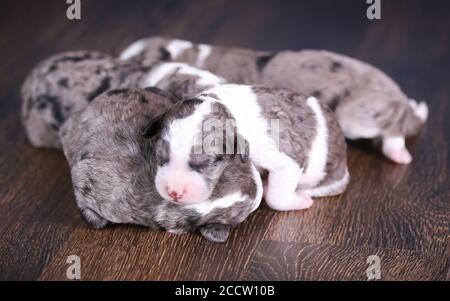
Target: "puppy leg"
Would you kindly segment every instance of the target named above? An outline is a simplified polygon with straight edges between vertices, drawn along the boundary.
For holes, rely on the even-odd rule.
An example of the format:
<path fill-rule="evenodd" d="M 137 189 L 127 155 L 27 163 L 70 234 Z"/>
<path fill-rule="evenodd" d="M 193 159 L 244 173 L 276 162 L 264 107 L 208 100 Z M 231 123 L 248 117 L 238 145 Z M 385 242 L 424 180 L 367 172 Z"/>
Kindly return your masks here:
<path fill-rule="evenodd" d="M 399 164 L 409 164 L 412 160 L 412 156 L 406 148 L 405 143 L 405 138 L 400 136 L 395 137 L 391 137 L 383 137 L 382 142 L 382 151 L 384 155 L 392 161 Z"/>
<path fill-rule="evenodd" d="M 313 199 L 302 192 L 296 192 L 296 191 L 302 171 L 297 163 L 291 163 L 269 171 L 269 175 L 267 187 L 265 194 L 265 199 L 268 206 L 275 210 L 281 211 L 298 210 L 309 208 L 313 203 Z"/>

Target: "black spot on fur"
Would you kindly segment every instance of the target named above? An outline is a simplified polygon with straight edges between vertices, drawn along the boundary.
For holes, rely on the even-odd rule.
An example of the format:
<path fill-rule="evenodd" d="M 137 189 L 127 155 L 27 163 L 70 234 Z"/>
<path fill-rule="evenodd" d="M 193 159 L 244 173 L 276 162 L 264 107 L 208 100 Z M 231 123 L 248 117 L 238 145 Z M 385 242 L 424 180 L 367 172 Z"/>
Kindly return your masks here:
<path fill-rule="evenodd" d="M 343 68 L 342 64 L 340 62 L 334 61 L 333 61 L 330 68 L 331 72 L 337 72 Z"/>
<path fill-rule="evenodd" d="M 55 60 L 55 64 L 57 64 L 65 62 L 77 63 L 88 59 L 91 59 L 92 57 L 91 53 L 87 52 L 86 53 L 76 56 L 67 56 L 63 57 L 56 61 Z"/>
<path fill-rule="evenodd" d="M 159 88 L 153 86 L 151 87 L 147 87 L 144 89 L 145 91 L 153 93 L 166 97 L 170 96 L 169 93 Z"/>
<path fill-rule="evenodd" d="M 165 48 L 163 47 L 161 47 L 159 48 L 160 60 L 165 61 L 170 61 L 171 59 L 171 55 L 169 51 Z"/>
<path fill-rule="evenodd" d="M 57 70 L 58 68 L 59 67 L 55 64 L 56 65 L 52 65 L 49 69 L 47 74 L 50 73 L 51 73 Z"/>
<path fill-rule="evenodd" d="M 172 102 L 176 103 L 176 102 L 180 101 L 180 99 L 171 93 L 156 87 L 147 87 L 143 90 L 168 98 L 173 101 Z"/>
<path fill-rule="evenodd" d="M 91 157 L 91 153 L 87 151 L 83 151 L 80 156 L 80 160 L 84 160 L 89 158 Z"/>
<path fill-rule="evenodd" d="M 322 96 L 322 92 L 320 91 L 315 91 L 312 93 L 312 97 L 313 96 L 317 98 L 320 98 Z"/>
<path fill-rule="evenodd" d="M 102 80 L 100 84 L 97 89 L 96 89 L 88 95 L 88 101 L 90 102 L 96 97 L 106 91 L 110 88 L 110 80 L 112 80 L 108 77 L 107 77 L 103 79 Z"/>
<path fill-rule="evenodd" d="M 148 104 L 148 100 L 146 99 L 144 95 L 141 94 L 139 97 L 139 101 L 144 104 Z"/>
<path fill-rule="evenodd" d="M 83 196 L 87 196 L 92 192 L 92 188 L 90 186 L 86 185 L 82 188 L 81 194 L 82 193 Z"/>
<path fill-rule="evenodd" d="M 341 98 L 340 96 L 337 96 L 333 97 L 330 101 L 328 105 L 329 108 L 334 111 Z"/>
<path fill-rule="evenodd" d="M 58 83 L 59 86 L 64 88 L 68 88 L 68 78 L 63 78 L 59 80 Z"/>
<path fill-rule="evenodd" d="M 270 61 L 271 60 L 275 57 L 277 53 L 272 53 L 270 54 L 261 56 L 257 58 L 256 62 L 257 68 L 259 72 L 262 72 L 265 67 Z"/>
<path fill-rule="evenodd" d="M 381 116 L 381 112 L 377 112 L 372 116 L 375 118 L 377 118 Z"/>
<path fill-rule="evenodd" d="M 65 121 L 65 119 L 62 112 L 61 107 L 59 100 L 59 98 L 53 96 L 47 95 L 40 95 L 36 100 L 37 109 L 39 110 L 43 110 L 47 108 L 49 105 L 51 108 L 53 117 L 58 127 Z"/>
<path fill-rule="evenodd" d="M 59 126 L 56 124 L 55 123 L 51 123 L 50 126 L 53 130 L 58 131 L 59 130 Z"/>
<path fill-rule="evenodd" d="M 114 89 L 112 90 L 111 90 L 107 92 L 107 96 L 112 96 L 124 94 L 128 93 L 131 90 L 127 89 Z"/>

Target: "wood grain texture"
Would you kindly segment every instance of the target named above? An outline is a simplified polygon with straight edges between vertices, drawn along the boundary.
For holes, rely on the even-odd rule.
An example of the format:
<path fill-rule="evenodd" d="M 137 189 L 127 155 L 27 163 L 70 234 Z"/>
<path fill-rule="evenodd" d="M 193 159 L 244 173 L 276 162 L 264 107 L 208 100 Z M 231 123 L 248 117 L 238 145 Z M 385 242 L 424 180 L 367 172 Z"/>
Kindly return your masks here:
<path fill-rule="evenodd" d="M 259 247 L 252 260 L 244 280 L 277 280 L 281 281 L 292 280 L 309 280 L 332 281 L 345 279 L 359 281 L 368 280 L 367 270 L 374 263 L 367 257 L 375 255 L 380 258 L 380 278 L 387 281 L 400 280 L 406 281 L 415 280 L 439 280 L 445 278 L 448 270 L 449 259 L 440 254 L 389 249 L 358 248 L 343 246 L 334 246 L 323 244 L 319 245 L 300 243 L 285 243 L 270 241 L 264 241 Z"/>
<path fill-rule="evenodd" d="M 82 261 L 82 279 L 209 280 L 272 280 L 365 280 L 366 257 L 375 254 L 382 258 L 382 280 L 450 280 L 450 188 L 449 173 L 450 109 L 450 2 L 436 0 L 427 1 L 413 0 L 383 1 L 381 21 L 369 21 L 365 16 L 367 5 L 361 0 L 340 1 L 202 0 L 146 1 L 82 0 L 82 21 L 68 21 L 65 15 L 67 5 L 61 0 L 32 1 L 24 0 L 4 0 L 0 13 L 0 280 L 62 280 L 66 279 L 67 255 L 79 255 Z M 264 206 L 233 232 L 230 241 L 223 245 L 213 245 L 194 235 L 176 236 L 139 227 L 117 226 L 100 231 L 89 230 L 82 223 L 75 205 L 68 167 L 61 152 L 33 149 L 28 143 L 19 118 L 21 83 L 31 68 L 41 60 L 58 52 L 79 49 L 94 49 L 115 55 L 131 42 L 149 35 L 167 35 L 205 43 L 273 50 L 313 48 L 323 48 L 353 56 L 378 66 L 394 78 L 409 96 L 429 103 L 431 117 L 421 136 L 407 142 L 415 160 L 410 166 L 396 166 L 386 161 L 365 142 L 351 143 L 349 150 L 349 164 L 352 180 L 349 190 L 342 196 L 317 200 L 312 208 L 306 211 L 283 213 L 270 211 Z"/>
<path fill-rule="evenodd" d="M 262 239 L 274 213 L 269 211 L 260 210 L 253 214 L 243 223 L 234 229 L 229 240 L 224 245 L 217 245 L 209 242 L 194 234 L 182 235 L 169 234 L 136 227 L 114 227 L 100 231 L 90 230 L 82 227 L 74 232 L 63 249 L 58 253 L 40 278 L 42 280 L 65 280 L 66 261 L 69 255 L 75 254 L 80 256 L 84 280 L 220 280 L 234 280 L 242 278 L 250 259 L 249 255 Z"/>

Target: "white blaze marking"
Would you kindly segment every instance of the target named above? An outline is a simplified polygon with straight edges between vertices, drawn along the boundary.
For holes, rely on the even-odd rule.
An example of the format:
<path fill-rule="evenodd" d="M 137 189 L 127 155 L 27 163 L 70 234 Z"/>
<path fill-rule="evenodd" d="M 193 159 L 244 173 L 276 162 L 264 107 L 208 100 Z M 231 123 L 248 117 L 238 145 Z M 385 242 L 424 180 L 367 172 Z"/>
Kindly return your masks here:
<path fill-rule="evenodd" d="M 171 54 L 171 58 L 174 60 L 185 51 L 190 48 L 192 48 L 193 44 L 191 42 L 182 40 L 174 39 L 166 46 L 167 51 Z"/>
<path fill-rule="evenodd" d="M 316 131 L 316 135 L 311 147 L 308 158 L 308 164 L 306 169 L 303 173 L 301 182 L 308 185 L 315 186 L 325 177 L 326 173 L 325 171 L 328 153 L 328 130 L 327 123 L 318 100 L 314 97 L 310 97 L 307 99 L 307 103 L 313 111 L 316 117 L 317 124 Z"/>
<path fill-rule="evenodd" d="M 199 53 L 197 58 L 196 65 L 197 67 L 202 68 L 206 60 L 209 56 L 211 53 L 212 49 L 210 45 L 200 44 L 199 46 L 198 44 Z"/>
<path fill-rule="evenodd" d="M 119 58 L 121 60 L 128 60 L 142 53 L 145 48 L 145 44 L 144 40 L 138 40 L 125 49 L 120 55 Z"/>
<path fill-rule="evenodd" d="M 198 69 L 187 64 L 181 63 L 166 63 L 162 64 L 150 73 L 145 82 L 146 86 L 155 86 L 166 76 L 172 74 L 176 72 L 180 74 L 196 76 L 199 77 L 196 82 L 196 84 L 204 86 L 212 86 L 221 84 L 226 81 L 222 78 L 217 76 L 210 72 L 204 70 Z"/>
<path fill-rule="evenodd" d="M 170 142 L 170 157 L 171 163 L 173 160 L 175 164 L 186 165 L 189 160 L 189 156 L 191 153 L 192 146 L 196 143 L 201 143 L 201 137 L 202 125 L 202 121 L 205 115 L 211 112 L 211 102 L 204 102 L 196 106 L 193 114 L 181 119 L 176 119 L 170 123 L 165 139 Z"/>

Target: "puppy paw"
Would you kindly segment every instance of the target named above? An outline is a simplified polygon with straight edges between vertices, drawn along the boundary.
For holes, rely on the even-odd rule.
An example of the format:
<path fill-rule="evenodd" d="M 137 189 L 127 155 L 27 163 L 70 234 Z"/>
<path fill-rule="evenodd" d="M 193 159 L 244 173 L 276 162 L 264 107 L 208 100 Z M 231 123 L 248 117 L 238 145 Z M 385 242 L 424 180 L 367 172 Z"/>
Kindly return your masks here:
<path fill-rule="evenodd" d="M 211 242 L 216 243 L 223 243 L 227 241 L 229 237 L 231 227 L 229 225 L 219 224 L 209 224 L 204 226 L 199 229 L 201 235 L 206 239 Z"/>
<path fill-rule="evenodd" d="M 295 192 L 289 195 L 290 196 L 284 195 L 279 197 L 267 196 L 266 198 L 266 202 L 270 208 L 279 211 L 285 211 L 302 210 L 311 207 L 313 203 L 313 199 L 304 193 L 300 191 L 301 192 Z"/>
<path fill-rule="evenodd" d="M 408 150 L 405 148 L 399 148 L 397 149 L 389 149 L 384 151 L 385 156 L 392 161 L 398 164 L 410 164 L 412 161 L 412 157 Z"/>
<path fill-rule="evenodd" d="M 297 194 L 297 199 L 296 206 L 298 206 L 297 210 L 307 209 L 308 208 L 312 206 L 314 201 L 313 200 L 310 196 L 306 195 L 304 192 L 300 191 L 299 191 L 295 194 Z"/>

